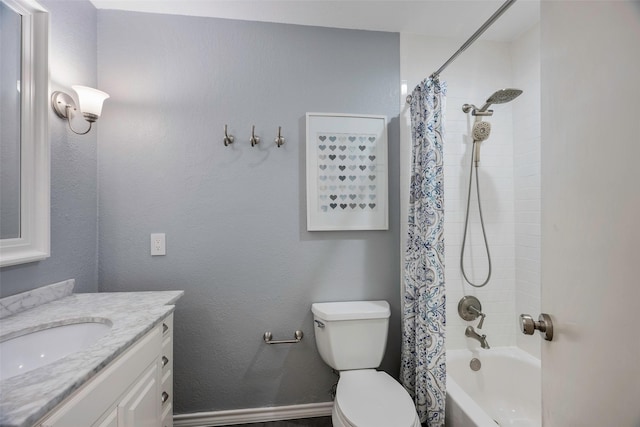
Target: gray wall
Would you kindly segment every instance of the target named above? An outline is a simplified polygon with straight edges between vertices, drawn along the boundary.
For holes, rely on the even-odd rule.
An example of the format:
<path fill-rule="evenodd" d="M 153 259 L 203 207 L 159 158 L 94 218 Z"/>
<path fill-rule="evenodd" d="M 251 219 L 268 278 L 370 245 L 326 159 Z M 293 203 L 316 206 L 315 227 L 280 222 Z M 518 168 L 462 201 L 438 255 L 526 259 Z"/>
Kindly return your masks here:
<path fill-rule="evenodd" d="M 51 257 L 43 261 L 2 268 L 0 272 L 0 296 L 7 296 L 71 278 L 76 278 L 75 292 L 97 292 L 97 169 L 96 149 L 97 133 L 93 131 L 87 135 L 77 136 L 69 131 L 65 122 L 61 120 L 50 110 L 49 114 L 51 154 Z M 98 14 L 92 4 L 86 1 L 39 0 L 50 13 L 50 90 L 63 90 L 73 95 L 71 84 L 96 85 L 97 41 L 96 19 Z M 83 122 L 75 125 L 81 129 Z"/>
<path fill-rule="evenodd" d="M 399 177 L 399 38 L 397 34 L 99 10 L 98 15 L 98 86 L 112 95 L 99 126 L 99 278 L 101 291 L 126 291 L 184 289 L 186 294 L 177 305 L 175 333 L 175 408 L 178 413 L 330 401 L 329 389 L 336 379 L 316 353 L 310 308 L 314 301 L 384 299 L 391 303 L 393 314 L 384 369 L 397 375 L 400 349 L 399 316 L 399 198 L 397 192 Z M 304 112 L 341 112 L 385 115 L 389 118 L 390 231 L 306 232 Z M 263 332 L 272 331 L 276 339 L 291 338 L 296 328 L 305 331 L 305 339 L 298 345 L 268 346 L 261 341 Z M 164 232 L 167 236 L 167 256 L 149 256 L 149 233 Z M 222 140 L 225 123 L 236 137 L 235 145 L 224 148 Z M 288 142 L 278 149 L 272 141 L 280 125 Z M 253 149 L 248 143 L 252 124 L 263 141 Z"/>

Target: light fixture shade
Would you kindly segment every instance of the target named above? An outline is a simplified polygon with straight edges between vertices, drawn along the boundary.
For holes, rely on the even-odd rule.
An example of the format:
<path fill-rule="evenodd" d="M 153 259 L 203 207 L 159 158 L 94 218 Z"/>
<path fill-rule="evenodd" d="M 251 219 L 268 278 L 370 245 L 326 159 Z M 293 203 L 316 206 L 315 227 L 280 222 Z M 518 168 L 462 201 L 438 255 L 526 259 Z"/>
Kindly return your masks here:
<path fill-rule="evenodd" d="M 85 117 L 88 115 L 93 116 L 97 119 L 101 114 L 103 103 L 105 99 L 109 98 L 108 94 L 99 90 L 90 87 L 75 85 L 71 86 L 78 95 L 79 108 Z"/>

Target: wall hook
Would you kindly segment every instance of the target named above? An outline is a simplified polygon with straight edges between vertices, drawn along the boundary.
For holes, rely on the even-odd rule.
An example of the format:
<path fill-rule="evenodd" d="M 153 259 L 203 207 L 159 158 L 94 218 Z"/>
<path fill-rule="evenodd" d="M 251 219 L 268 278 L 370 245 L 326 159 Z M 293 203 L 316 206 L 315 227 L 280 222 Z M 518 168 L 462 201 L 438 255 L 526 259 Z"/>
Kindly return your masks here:
<path fill-rule="evenodd" d="M 274 141 L 276 144 L 278 148 L 284 144 L 285 142 L 285 138 L 281 136 L 281 128 L 279 125 L 278 130 L 278 134 Z"/>
<path fill-rule="evenodd" d="M 251 136 L 250 141 L 252 147 L 259 143 L 260 142 L 260 138 L 256 136 L 255 135 L 255 125 L 252 125 L 252 132 Z"/>
<path fill-rule="evenodd" d="M 234 142 L 234 138 L 233 135 L 229 135 L 227 132 L 227 126 L 225 123 L 224 130 L 224 139 L 223 141 L 225 146 L 229 146 L 228 145 L 233 143 Z"/>

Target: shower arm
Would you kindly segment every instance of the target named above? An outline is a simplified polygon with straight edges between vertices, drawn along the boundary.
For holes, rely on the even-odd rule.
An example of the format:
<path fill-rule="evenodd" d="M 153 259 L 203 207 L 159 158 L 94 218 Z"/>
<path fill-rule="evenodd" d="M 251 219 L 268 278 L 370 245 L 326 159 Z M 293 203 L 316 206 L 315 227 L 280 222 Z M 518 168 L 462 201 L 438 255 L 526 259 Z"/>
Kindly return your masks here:
<path fill-rule="evenodd" d="M 471 112 L 472 115 L 477 117 L 486 116 L 492 116 L 494 112 L 493 110 L 486 110 L 486 108 L 492 104 L 488 103 L 487 103 L 480 109 L 478 109 L 475 105 L 471 104 L 464 104 L 462 108 L 463 113 L 467 113 Z"/>

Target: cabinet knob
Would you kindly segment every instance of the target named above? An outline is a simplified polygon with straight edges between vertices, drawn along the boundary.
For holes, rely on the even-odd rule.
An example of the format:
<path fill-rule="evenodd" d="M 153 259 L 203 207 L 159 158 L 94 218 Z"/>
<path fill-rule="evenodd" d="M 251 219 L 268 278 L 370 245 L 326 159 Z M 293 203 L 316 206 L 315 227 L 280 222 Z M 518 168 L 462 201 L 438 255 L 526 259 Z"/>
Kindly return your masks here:
<path fill-rule="evenodd" d="M 169 394 L 166 392 L 162 392 L 161 399 L 161 403 L 165 404 L 164 403 L 169 399 Z"/>
<path fill-rule="evenodd" d="M 169 326 L 165 323 L 163 323 L 163 333 L 165 333 L 169 330 Z"/>
<path fill-rule="evenodd" d="M 162 356 L 162 365 L 163 367 L 167 365 L 169 361 L 169 360 L 166 356 Z"/>

